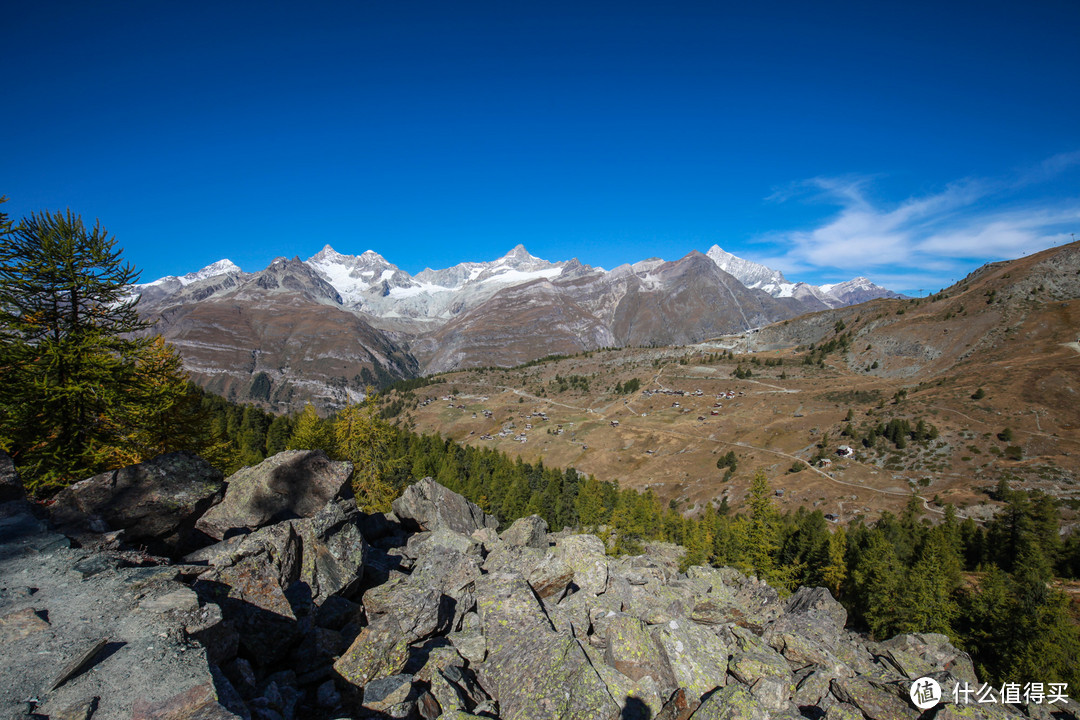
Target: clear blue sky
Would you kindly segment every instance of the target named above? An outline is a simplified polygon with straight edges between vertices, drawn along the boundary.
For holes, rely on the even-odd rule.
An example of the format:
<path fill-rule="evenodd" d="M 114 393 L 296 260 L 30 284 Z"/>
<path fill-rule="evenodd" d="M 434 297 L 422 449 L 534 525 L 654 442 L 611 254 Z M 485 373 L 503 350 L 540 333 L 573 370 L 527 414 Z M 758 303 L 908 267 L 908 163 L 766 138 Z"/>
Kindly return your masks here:
<path fill-rule="evenodd" d="M 328 2 L 39 2 L 10 3 L 1 24 L 0 190 L 12 215 L 67 208 L 103 222 L 145 280 L 194 270 L 225 256 L 252 272 L 280 255 L 308 257 L 327 243 L 348 254 L 374 249 L 409 272 L 498 257 L 520 242 L 537 256 L 611 267 L 652 256 L 672 259 L 713 245 L 781 268 L 791 279 L 822 283 L 862 274 L 897 290 L 938 289 L 984 261 L 1028 253 L 1080 233 L 1080 2 L 1057 2 L 602 2 L 370 1 Z"/>

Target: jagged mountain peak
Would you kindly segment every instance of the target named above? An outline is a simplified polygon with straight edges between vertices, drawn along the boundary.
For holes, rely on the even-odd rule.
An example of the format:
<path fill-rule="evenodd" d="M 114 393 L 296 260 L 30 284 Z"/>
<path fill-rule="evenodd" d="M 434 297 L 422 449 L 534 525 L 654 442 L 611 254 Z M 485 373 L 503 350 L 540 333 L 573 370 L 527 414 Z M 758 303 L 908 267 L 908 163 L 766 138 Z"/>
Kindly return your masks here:
<path fill-rule="evenodd" d="M 714 244 L 705 254 L 721 269 L 735 277 L 745 286 L 756 289 L 762 289 L 776 296 L 783 290 L 783 286 L 792 285 L 786 279 L 781 271 L 773 269 L 759 263 L 741 258 L 723 250 L 720 246 Z"/>
<path fill-rule="evenodd" d="M 208 265 L 198 271 L 184 275 L 179 279 L 183 282 L 188 283 L 228 273 L 237 273 L 242 272 L 241 268 L 228 259 L 222 259 Z"/>

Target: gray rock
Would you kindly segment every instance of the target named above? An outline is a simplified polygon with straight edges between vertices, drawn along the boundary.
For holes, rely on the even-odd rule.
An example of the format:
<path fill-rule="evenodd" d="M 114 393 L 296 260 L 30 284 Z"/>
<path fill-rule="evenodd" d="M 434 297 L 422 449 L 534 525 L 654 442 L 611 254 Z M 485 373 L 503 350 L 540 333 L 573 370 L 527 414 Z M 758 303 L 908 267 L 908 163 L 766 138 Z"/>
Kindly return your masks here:
<path fill-rule="evenodd" d="M 489 573 L 508 572 L 517 573 L 527 577 L 532 573 L 533 569 L 543 561 L 546 555 L 544 550 L 523 546 L 512 546 L 500 543 L 486 558 L 483 565 L 484 571 Z"/>
<path fill-rule="evenodd" d="M 573 584 L 582 591 L 596 596 L 607 590 L 609 561 L 606 555 L 604 546 L 600 539 L 591 535 L 576 535 L 558 539 L 555 554 L 575 571 Z"/>
<path fill-rule="evenodd" d="M 698 589 L 691 617 L 697 622 L 708 625 L 722 625 L 732 623 L 761 633 L 784 612 L 777 591 L 763 581 L 748 577 L 731 568 L 716 568 L 695 566 L 688 569 L 688 577 Z"/>
<path fill-rule="evenodd" d="M 946 635 L 933 633 L 899 635 L 889 640 L 869 646 L 871 651 L 886 658 L 900 673 L 912 680 L 929 674 L 937 670 L 946 670 L 957 678 L 970 684 L 977 684 L 977 680 L 970 656 L 952 645 Z"/>
<path fill-rule="evenodd" d="M 487 643 L 482 633 L 474 630 L 468 630 L 447 635 L 450 641 L 463 658 L 474 664 L 483 662 L 487 654 Z"/>
<path fill-rule="evenodd" d="M 605 642 L 604 661 L 610 666 L 632 680 L 639 681 L 646 676 L 651 676 L 664 698 L 678 686 L 670 666 L 666 663 L 660 645 L 655 641 L 642 621 L 627 615 L 614 615 L 605 623 L 603 631 Z"/>
<path fill-rule="evenodd" d="M 100 532 L 108 529 L 123 530 L 126 543 L 145 547 L 154 553 L 175 557 L 185 554 L 204 542 L 193 531 L 197 519 L 220 498 L 224 487 L 221 473 L 200 457 L 189 452 L 175 452 L 158 456 L 149 461 L 100 474 L 71 485 L 58 493 L 49 509 L 54 523 L 66 532 L 78 534 Z"/>
<path fill-rule="evenodd" d="M 363 579 L 364 567 L 369 555 L 369 547 L 359 528 L 360 512 L 351 498 L 330 502 L 312 518 L 295 522 L 303 542 L 299 580 L 309 586 L 313 602 L 318 605 L 334 595 L 350 596 Z"/>
<path fill-rule="evenodd" d="M 559 556 L 553 553 L 549 553 L 526 574 L 530 585 L 540 598 L 552 598 L 556 602 L 563 597 L 575 577 L 574 569 L 564 560 Z"/>
<path fill-rule="evenodd" d="M 340 658 L 334 664 L 334 668 L 342 678 L 359 687 L 365 686 L 374 679 L 399 673 L 408 661 L 411 644 L 436 634 L 443 634 L 450 629 L 453 611 L 450 599 L 435 590 L 421 590 L 404 583 L 394 595 L 392 607 L 387 614 L 374 617 Z"/>
<path fill-rule="evenodd" d="M 839 632 L 846 624 L 847 612 L 839 602 L 834 599 L 828 588 L 818 587 L 801 587 L 784 602 L 785 612 L 789 615 L 803 615 L 811 617 L 822 623 L 829 623 Z"/>
<path fill-rule="evenodd" d="M 429 477 L 422 480 L 407 488 L 403 494 L 393 502 L 394 514 L 409 528 L 424 531 L 432 531 L 442 527 L 468 536 L 476 530 L 486 527 L 497 528 L 498 522 L 495 517 L 484 513 L 479 507 L 439 484 Z"/>
<path fill-rule="evenodd" d="M 243 529 L 252 530 L 288 519 L 311 517 L 320 511 L 332 500 L 349 495 L 351 491 L 348 481 L 352 471 L 351 462 L 331 462 L 322 451 L 295 450 L 279 453 L 256 466 L 243 468 L 228 478 L 224 499 L 201 517 L 196 525 L 198 529 L 219 540 L 232 530 Z"/>
<path fill-rule="evenodd" d="M 475 592 L 482 631 L 487 641 L 489 654 L 512 650 L 515 644 L 523 638 L 536 633 L 554 632 L 554 628 L 538 599 L 524 578 L 517 574 L 500 573 L 484 575 L 475 582 Z"/>
<path fill-rule="evenodd" d="M 364 694 L 363 707 L 374 712 L 383 712 L 394 706 L 416 699 L 419 694 L 414 688 L 412 675 L 399 674 L 373 680 L 364 687 Z"/>
<path fill-rule="evenodd" d="M 518 633 L 513 643 L 504 643 L 497 652 L 492 653 L 477 670 L 481 685 L 498 701 L 500 717 L 506 720 L 617 720 L 621 711 L 576 639 L 555 632 L 540 630 Z"/>
<path fill-rule="evenodd" d="M 544 549 L 548 547 L 547 533 L 548 527 L 547 522 L 537 515 L 533 515 L 516 520 L 499 538 L 505 545 L 516 546 L 523 546 Z"/>
<path fill-rule="evenodd" d="M 830 685 L 832 695 L 842 702 L 855 706 L 870 720 L 913 720 L 919 717 L 920 712 L 910 701 L 906 694 L 909 688 L 892 683 L 863 676 L 852 678 L 833 679 Z"/>
<path fill-rule="evenodd" d="M 672 620 L 665 624 L 651 628 L 652 636 L 663 651 L 663 658 L 671 669 L 677 685 L 684 690 L 689 701 L 696 703 L 705 695 L 725 683 L 729 653 L 727 646 L 714 634 L 705 628 L 686 621 Z"/>
<path fill-rule="evenodd" d="M 690 716 L 691 720 L 769 720 L 769 715 L 767 710 L 755 696 L 746 688 L 740 685 L 734 685 L 725 687 L 713 693 L 706 698 L 698 709 Z"/>
<path fill-rule="evenodd" d="M 409 557 L 419 558 L 423 555 L 443 550 L 452 550 L 460 553 L 477 556 L 482 556 L 482 545 L 471 538 L 458 532 L 441 527 L 433 531 L 414 534 L 408 539 L 405 552 Z"/>
<path fill-rule="evenodd" d="M 10 456 L 0 449 L 0 503 L 23 500 L 27 497 L 18 473 Z"/>
<path fill-rule="evenodd" d="M 825 716 L 825 720 L 865 720 L 862 712 L 856 707 L 848 703 L 838 702 L 831 705 L 827 710 Z"/>
<path fill-rule="evenodd" d="M 294 612 L 278 579 L 277 570 L 262 561 L 262 556 L 245 557 L 234 565 L 209 570 L 201 575 L 194 586 L 203 601 L 217 604 L 239 633 L 241 644 L 255 661 L 262 664 L 271 664 L 287 656 L 299 633 Z"/>
<path fill-rule="evenodd" d="M 453 551 L 446 551 L 441 553 L 428 553 L 420 559 L 409 579 L 409 584 L 417 587 L 437 590 L 452 601 L 453 613 L 451 627 L 458 628 L 465 614 L 474 610 L 476 606 L 474 583 L 481 575 L 480 565 L 476 557 Z"/>

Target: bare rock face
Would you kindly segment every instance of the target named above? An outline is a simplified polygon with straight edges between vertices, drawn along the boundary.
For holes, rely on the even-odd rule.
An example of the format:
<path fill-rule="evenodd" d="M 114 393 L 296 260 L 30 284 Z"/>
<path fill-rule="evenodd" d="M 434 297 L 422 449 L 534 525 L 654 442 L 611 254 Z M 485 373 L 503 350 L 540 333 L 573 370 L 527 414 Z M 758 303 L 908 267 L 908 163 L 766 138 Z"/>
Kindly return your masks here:
<path fill-rule="evenodd" d="M 148 547 L 151 552 L 174 556 L 185 552 L 198 542 L 192 531 L 199 516 L 220 498 L 224 487 L 221 473 L 200 457 L 189 452 L 175 452 L 159 456 L 149 461 L 93 476 L 60 491 L 50 509 L 53 520 L 58 526 L 99 532 L 109 529 L 124 531 L 124 538 L 129 544 Z"/>
<path fill-rule="evenodd" d="M 200 518 L 196 525 L 199 530 L 216 539 L 222 539 L 232 530 L 252 530 L 287 519 L 312 517 L 333 499 L 351 493 L 348 483 L 352 470 L 351 462 L 333 462 L 321 451 L 295 450 L 279 453 L 256 466 L 243 468 L 228 479 L 224 499 Z"/>
<path fill-rule="evenodd" d="M 394 513 L 413 530 L 432 531 L 443 528 L 466 535 L 485 527 L 496 528 L 499 522 L 494 516 L 488 515 L 476 505 L 439 484 L 429 477 L 424 479 L 409 487 L 393 504 Z"/>

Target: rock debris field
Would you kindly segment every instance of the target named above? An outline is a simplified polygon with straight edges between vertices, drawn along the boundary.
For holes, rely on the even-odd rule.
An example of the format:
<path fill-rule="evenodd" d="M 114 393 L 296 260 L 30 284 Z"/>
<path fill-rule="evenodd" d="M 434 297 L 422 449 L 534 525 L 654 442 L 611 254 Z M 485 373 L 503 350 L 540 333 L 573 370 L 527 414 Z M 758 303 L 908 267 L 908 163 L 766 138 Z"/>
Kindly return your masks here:
<path fill-rule="evenodd" d="M 824 588 L 802 588 L 785 600 L 767 585 L 734 570 L 697 567 L 678 572 L 679 547 L 658 544 L 637 557 L 610 557 L 597 536 L 550 532 L 539 516 L 520 519 L 500 534 L 494 517 L 428 478 L 409 487 L 387 515 L 361 513 L 350 493 L 350 464 L 330 461 L 322 452 L 288 451 L 225 479 L 199 457 L 181 452 L 85 480 L 61 492 L 47 508 L 25 501 L 9 458 L 0 455 L 0 718 L 181 720 L 282 720 L 352 718 L 559 720 L 686 720 L 810 718 L 832 720 L 1030 716 L 1049 719 L 1054 706 L 950 705 L 956 683 L 977 683 L 970 659 L 939 635 L 903 635 L 881 643 L 845 629 L 846 612 Z M 942 705 L 921 712 L 908 697 L 913 678 L 935 678 L 944 689 Z"/>

